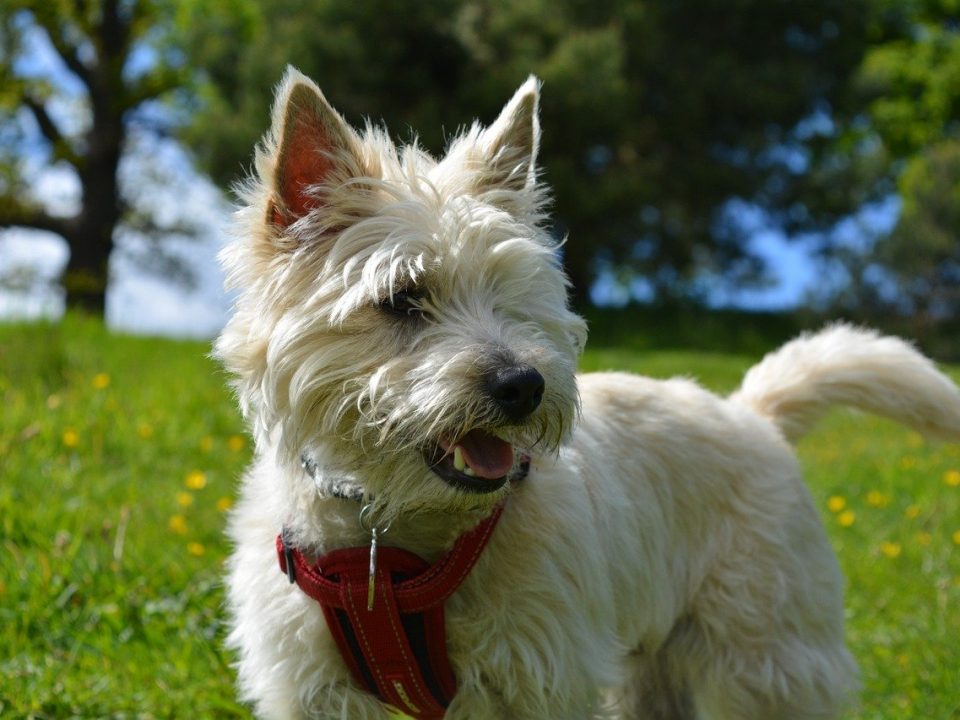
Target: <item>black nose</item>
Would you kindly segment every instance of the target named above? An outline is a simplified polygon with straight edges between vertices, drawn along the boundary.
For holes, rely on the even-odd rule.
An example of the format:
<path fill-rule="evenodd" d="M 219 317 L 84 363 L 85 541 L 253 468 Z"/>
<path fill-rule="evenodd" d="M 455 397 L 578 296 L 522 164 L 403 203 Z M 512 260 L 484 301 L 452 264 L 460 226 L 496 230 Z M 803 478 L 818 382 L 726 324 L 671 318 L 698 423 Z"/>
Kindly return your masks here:
<path fill-rule="evenodd" d="M 489 394 L 507 416 L 512 420 L 519 421 L 531 414 L 539 405 L 543 396 L 545 386 L 544 377 L 536 370 L 526 364 L 496 369 L 486 376 L 486 387 Z"/>

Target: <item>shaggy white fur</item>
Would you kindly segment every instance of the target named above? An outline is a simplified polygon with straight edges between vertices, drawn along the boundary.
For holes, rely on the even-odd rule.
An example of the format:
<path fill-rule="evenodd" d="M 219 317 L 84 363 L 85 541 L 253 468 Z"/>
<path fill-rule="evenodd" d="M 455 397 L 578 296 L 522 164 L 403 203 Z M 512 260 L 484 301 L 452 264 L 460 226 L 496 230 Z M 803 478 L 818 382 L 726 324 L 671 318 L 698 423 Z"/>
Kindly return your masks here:
<path fill-rule="evenodd" d="M 361 488 L 390 543 L 435 560 L 463 532 L 505 500 L 504 513 L 483 556 L 447 606 L 448 649 L 460 689 L 447 714 L 451 720 L 560 720 L 610 716 L 667 720 L 795 720 L 836 717 L 858 686 L 856 664 L 843 643 L 842 577 L 789 445 L 835 402 L 881 413 L 942 437 L 960 440 L 960 390 L 903 341 L 840 325 L 790 343 L 748 372 L 742 388 L 724 400 L 685 380 L 659 381 L 616 373 L 574 376 L 586 325 L 569 310 L 556 245 L 542 227 L 545 190 L 536 178 L 538 82 L 530 78 L 491 126 L 466 129 L 439 162 L 414 146 L 397 149 L 377 127 L 358 134 L 343 121 L 309 79 L 291 69 L 278 90 L 271 129 L 256 155 L 256 175 L 244 186 L 236 240 L 223 253 L 231 287 L 239 291 L 235 311 L 217 345 L 256 441 L 256 455 L 230 522 L 229 600 L 242 695 L 266 718 L 384 719 L 388 709 L 354 684 L 314 601 L 286 580 L 277 567 L 273 538 L 284 525 L 300 548 L 313 553 L 368 543 L 357 504 L 321 492 L 337 483 Z M 506 368 L 534 369 L 542 384 L 520 412 L 491 389 Z M 472 451 L 476 474 L 441 468 L 460 445 Z M 507 451 L 514 464 L 501 478 L 489 477 Z M 316 479 L 300 468 L 304 452 L 316 463 Z M 528 477 L 518 479 L 526 456 L 532 459 Z"/>

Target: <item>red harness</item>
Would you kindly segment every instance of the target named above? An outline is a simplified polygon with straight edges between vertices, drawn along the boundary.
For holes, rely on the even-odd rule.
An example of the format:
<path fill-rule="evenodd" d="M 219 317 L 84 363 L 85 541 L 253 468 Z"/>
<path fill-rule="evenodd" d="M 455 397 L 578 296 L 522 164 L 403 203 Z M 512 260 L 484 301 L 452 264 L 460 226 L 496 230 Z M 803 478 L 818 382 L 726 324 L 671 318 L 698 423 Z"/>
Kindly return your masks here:
<path fill-rule="evenodd" d="M 370 548 L 358 547 L 335 550 L 319 558 L 311 565 L 300 551 L 285 544 L 282 534 L 277 537 L 276 545 L 281 569 L 306 594 L 320 604 L 330 631 L 355 680 L 382 701 L 399 709 L 417 720 L 441 720 L 457 690 L 456 680 L 447 654 L 444 620 L 444 601 L 458 588 L 475 564 L 491 535 L 502 512 L 502 505 L 476 527 L 460 537 L 448 553 L 432 566 L 415 554 L 399 548 L 381 547 L 378 551 L 375 573 L 373 609 L 368 611 L 368 592 L 370 581 Z"/>

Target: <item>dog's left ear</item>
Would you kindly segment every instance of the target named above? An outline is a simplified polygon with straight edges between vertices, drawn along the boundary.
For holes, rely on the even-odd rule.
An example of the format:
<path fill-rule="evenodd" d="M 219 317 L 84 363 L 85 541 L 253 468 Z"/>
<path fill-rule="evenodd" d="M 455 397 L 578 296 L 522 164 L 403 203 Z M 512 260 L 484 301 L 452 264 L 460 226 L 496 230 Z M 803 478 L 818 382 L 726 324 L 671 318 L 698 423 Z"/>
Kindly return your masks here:
<path fill-rule="evenodd" d="M 495 122 L 481 134 L 480 143 L 487 167 L 481 182 L 487 188 L 520 191 L 533 184 L 536 177 L 536 160 L 540 142 L 539 105 L 539 80 L 531 75 L 508 102 Z"/>

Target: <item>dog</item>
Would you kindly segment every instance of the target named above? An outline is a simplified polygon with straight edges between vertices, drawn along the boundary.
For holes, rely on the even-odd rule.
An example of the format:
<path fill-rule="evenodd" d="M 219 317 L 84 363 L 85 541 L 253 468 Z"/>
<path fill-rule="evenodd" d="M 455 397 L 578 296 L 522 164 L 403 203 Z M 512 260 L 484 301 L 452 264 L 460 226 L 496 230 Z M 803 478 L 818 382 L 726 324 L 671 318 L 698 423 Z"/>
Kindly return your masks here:
<path fill-rule="evenodd" d="M 792 341 L 751 368 L 738 391 L 722 399 L 685 378 L 660 381 L 623 373 L 576 374 L 586 322 L 570 310 L 557 242 L 545 228 L 547 191 L 537 174 L 539 81 L 527 79 L 489 128 L 475 124 L 454 138 L 439 161 L 414 144 L 398 148 L 381 127 L 350 128 L 311 80 L 290 67 L 276 94 L 271 127 L 256 151 L 254 173 L 241 187 L 236 236 L 222 253 L 229 286 L 237 292 L 233 313 L 214 348 L 228 372 L 257 449 L 229 522 L 228 602 L 241 694 L 265 718 L 373 719 L 422 712 L 424 690 L 393 679 L 396 696 L 386 701 L 361 684 L 348 656 L 366 630 L 331 630 L 336 620 L 299 583 L 340 550 L 370 561 L 370 606 L 392 581 L 374 573 L 377 549 L 437 564 L 483 522 L 486 546 L 444 604 L 442 646 L 457 689 L 438 715 L 453 720 L 552 720 L 615 717 L 655 720 L 795 720 L 837 717 L 858 691 L 858 668 L 845 644 L 841 573 L 791 447 L 832 404 L 846 405 L 893 418 L 935 437 L 960 440 L 960 390 L 904 341 L 840 323 Z"/>

